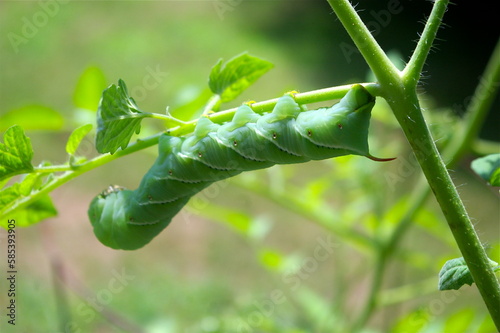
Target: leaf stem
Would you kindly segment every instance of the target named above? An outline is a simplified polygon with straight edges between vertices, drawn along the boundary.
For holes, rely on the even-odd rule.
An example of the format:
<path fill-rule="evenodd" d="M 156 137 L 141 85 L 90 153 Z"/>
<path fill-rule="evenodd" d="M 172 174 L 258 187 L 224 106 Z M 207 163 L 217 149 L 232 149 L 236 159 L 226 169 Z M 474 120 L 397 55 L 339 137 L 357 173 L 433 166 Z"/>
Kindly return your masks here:
<path fill-rule="evenodd" d="M 84 163 L 74 166 L 71 171 L 67 171 L 61 175 L 48 182 L 40 189 L 32 193 L 28 196 L 16 201 L 12 205 L 8 205 L 0 212 L 0 216 L 7 216 L 16 210 L 28 206 L 60 186 L 88 171 L 110 162 L 120 157 L 128 155 L 135 152 L 157 144 L 161 133 L 143 139 L 139 140 L 125 149 L 117 151 L 114 155 L 106 154 L 97 157 Z M 54 170 L 61 171 L 65 171 L 59 167 L 55 167 Z"/>
<path fill-rule="evenodd" d="M 183 122 L 169 115 L 156 113 L 147 113 L 147 117 L 155 119 L 165 120 L 179 122 L 177 123 L 181 123 Z"/>
<path fill-rule="evenodd" d="M 442 0 L 438 1 L 435 1 L 430 15 L 425 26 L 420 39 L 419 40 L 417 46 L 405 68 L 402 72 L 403 81 L 406 81 L 407 87 L 409 89 L 415 89 L 419 80 L 424 65 L 430 50 L 431 49 L 441 23 L 443 17 L 448 5 L 448 0 Z"/>
<path fill-rule="evenodd" d="M 220 95 L 213 95 L 209 100 L 205 107 L 204 108 L 203 113 L 204 115 L 209 114 L 210 111 L 218 111 L 221 103 L 221 99 Z"/>
<path fill-rule="evenodd" d="M 306 104 L 327 101 L 341 98 L 354 86 L 350 83 L 349 85 L 345 85 L 321 89 L 302 93 L 298 93 L 294 95 L 294 99 L 299 104 Z M 231 120 L 238 108 L 233 108 L 206 115 L 212 122 L 220 124 Z M 179 126 L 166 132 L 169 134 L 175 136 L 180 136 L 192 133 L 199 119 L 195 119 Z M 255 112 L 261 114 L 270 110 L 276 105 L 278 98 L 276 98 L 260 102 L 252 103 L 250 106 Z M 377 94 L 381 91 L 377 83 L 358 83 L 365 87 L 372 94 Z"/>
<path fill-rule="evenodd" d="M 72 165 L 63 165 L 39 167 L 35 168 L 34 172 L 41 173 L 48 173 L 65 172 L 61 175 L 56 177 L 47 183 L 40 189 L 25 197 L 3 207 L 0 212 L 0 216 L 5 216 L 18 209 L 24 208 L 60 186 L 79 176 L 84 173 L 121 157 L 152 146 L 158 143 L 159 137 L 164 133 L 162 132 L 144 139 L 140 139 L 123 150 L 119 150 L 113 154 L 104 154 L 80 164 Z M 300 104 L 319 102 L 342 98 L 353 85 L 342 85 L 344 86 L 332 87 L 303 93 L 299 93 L 294 96 L 296 101 Z M 189 134 L 193 132 L 198 120 L 186 122 L 180 121 L 180 125 L 165 131 L 168 134 L 174 136 L 180 136 Z M 227 110 L 207 115 L 210 119 L 216 123 L 221 123 L 231 120 L 238 108 L 233 108 Z M 278 98 L 256 103 L 251 105 L 255 112 L 259 113 L 263 113 L 272 109 L 277 102 Z M 361 83 L 372 93 L 378 90 L 378 85 L 374 83 Z M 152 113 L 147 113 L 148 117 L 173 120 L 171 116 Z"/>
<path fill-rule="evenodd" d="M 33 172 L 38 173 L 53 173 L 69 171 L 73 168 L 67 164 L 62 164 L 64 165 L 45 166 L 39 167 L 35 167 Z"/>

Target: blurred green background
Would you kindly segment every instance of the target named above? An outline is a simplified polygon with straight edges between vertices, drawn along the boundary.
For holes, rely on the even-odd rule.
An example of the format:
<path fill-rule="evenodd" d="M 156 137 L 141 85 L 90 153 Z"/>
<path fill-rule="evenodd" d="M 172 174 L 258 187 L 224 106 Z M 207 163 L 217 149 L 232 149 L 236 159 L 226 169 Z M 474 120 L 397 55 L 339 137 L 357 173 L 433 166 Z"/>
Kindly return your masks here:
<path fill-rule="evenodd" d="M 52 196 L 60 216 L 18 231 L 18 326 L 10 328 L 2 314 L 0 328 L 8 332 L 341 332 L 358 316 L 370 289 L 375 252 L 353 235 L 359 232 L 375 239 L 391 231 L 404 211 L 405 195 L 413 192 L 419 174 L 404 139 L 382 101 L 376 108 L 370 142 L 376 156 L 398 156 L 397 162 L 382 164 L 354 157 L 282 167 L 242 175 L 199 196 L 161 235 L 145 248 L 134 252 L 115 251 L 102 246 L 95 238 L 85 213 L 92 198 L 112 183 L 134 189 L 155 158 L 155 149 L 124 158 L 91 172 L 56 190 Z M 35 151 L 35 164 L 47 159 L 56 164 L 67 161 L 64 146 L 71 130 L 88 119 L 88 113 L 74 108 L 73 91 L 82 72 L 91 66 L 103 70 L 106 86 L 123 78 L 140 107 L 146 111 L 162 113 L 167 106 L 180 107 L 205 89 L 209 71 L 219 58 L 229 58 L 244 51 L 275 63 L 275 68 L 228 108 L 247 100 L 262 100 L 277 97 L 290 90 L 304 91 L 365 80 L 369 70 L 359 54 L 350 52 L 353 46 L 326 1 L 45 1 L 0 1 L 0 116 L 28 105 L 44 105 L 60 112 L 63 120 L 55 131 L 27 131 Z M 400 251 L 388 268 L 377 310 L 365 332 L 494 332 L 475 288 L 466 287 L 456 292 L 436 292 L 437 274 L 444 261 L 460 255 L 432 198 L 401 243 Z M 463 113 L 499 35 L 498 25 L 491 25 L 493 12 L 472 4 L 450 6 L 435 52 L 431 54 L 423 77 L 422 98 L 439 140 L 453 130 L 454 113 Z M 406 62 L 432 4 L 426 1 L 399 1 L 398 13 L 382 16 L 391 2 L 360 1 L 358 9 L 384 48 L 402 62 Z M 469 171 L 470 154 L 455 168 L 453 174 L 483 242 L 488 245 L 493 260 L 499 261 L 499 190 L 490 190 Z M 481 136 L 498 141 L 498 98 Z M 330 236 L 335 248 L 325 261 L 307 261 Z M 94 156 L 93 141 L 87 138 L 80 148 L 81 155 Z M 270 303 L 277 291 L 283 291 L 282 302 Z M 0 305 L 4 305 L 5 293 L 1 284 Z M 297 198 L 304 206 L 292 205 Z"/>

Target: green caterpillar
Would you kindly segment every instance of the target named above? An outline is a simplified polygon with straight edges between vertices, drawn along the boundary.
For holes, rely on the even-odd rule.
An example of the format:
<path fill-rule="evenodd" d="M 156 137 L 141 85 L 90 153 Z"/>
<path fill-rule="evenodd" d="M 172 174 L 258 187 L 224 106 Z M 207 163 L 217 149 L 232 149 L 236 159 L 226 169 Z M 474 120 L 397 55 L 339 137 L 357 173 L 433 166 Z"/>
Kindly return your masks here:
<path fill-rule="evenodd" d="M 164 134 L 159 141 L 159 157 L 143 178 L 138 189 L 132 191 L 117 187 L 112 187 L 94 199 L 91 204 L 88 213 L 97 238 L 104 244 L 112 248 L 130 250 L 140 248 L 149 242 L 166 227 L 192 196 L 217 181 L 234 176 L 244 171 L 256 170 L 279 164 L 299 163 L 352 154 L 364 156 L 378 160 L 369 154 L 367 137 L 371 111 L 376 99 L 362 85 L 355 85 L 340 102 L 329 108 L 306 111 L 289 95 L 281 97 L 271 113 L 260 115 L 256 113 L 247 105 L 240 106 L 231 121 L 222 125 L 213 123 L 208 117 L 202 117 L 198 122 L 193 134 L 187 137 L 175 137 Z"/>

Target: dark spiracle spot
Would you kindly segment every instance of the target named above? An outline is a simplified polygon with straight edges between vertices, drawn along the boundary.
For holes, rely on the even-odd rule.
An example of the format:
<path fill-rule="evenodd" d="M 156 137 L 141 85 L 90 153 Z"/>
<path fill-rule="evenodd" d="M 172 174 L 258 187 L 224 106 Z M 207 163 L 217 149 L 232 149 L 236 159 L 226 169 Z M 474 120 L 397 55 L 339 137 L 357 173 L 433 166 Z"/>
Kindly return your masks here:
<path fill-rule="evenodd" d="M 168 172 L 169 175 L 172 175 L 173 173 L 172 169 L 171 171 L 170 169 Z"/>
<path fill-rule="evenodd" d="M 277 138 L 277 134 L 275 133 L 273 133 L 272 138 L 275 139 Z"/>
<path fill-rule="evenodd" d="M 133 217 L 129 217 L 129 221 L 132 222 L 134 222 L 135 221 Z"/>
<path fill-rule="evenodd" d="M 337 126 L 339 129 L 342 129 L 343 127 L 344 126 L 340 123 L 338 123 Z"/>
<path fill-rule="evenodd" d="M 238 144 L 238 143 L 235 139 L 233 142 L 233 146 L 235 146 L 235 148 Z"/>
<path fill-rule="evenodd" d="M 198 152 L 198 156 L 200 159 L 203 155 L 201 152 Z"/>
<path fill-rule="evenodd" d="M 310 138 L 312 136 L 312 132 L 313 131 L 309 130 L 308 129 L 307 134 Z"/>
<path fill-rule="evenodd" d="M 149 201 L 153 201 L 151 200 L 153 199 L 151 195 L 148 195 L 147 197 Z"/>

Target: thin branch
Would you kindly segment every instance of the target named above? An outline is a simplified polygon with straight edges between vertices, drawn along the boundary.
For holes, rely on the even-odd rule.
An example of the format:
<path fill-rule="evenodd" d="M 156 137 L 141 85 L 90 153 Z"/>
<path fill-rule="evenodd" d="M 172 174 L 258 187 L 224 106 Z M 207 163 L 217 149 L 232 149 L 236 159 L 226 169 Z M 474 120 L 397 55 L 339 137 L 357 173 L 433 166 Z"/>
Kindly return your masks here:
<path fill-rule="evenodd" d="M 402 73 L 403 80 L 408 84 L 407 88 L 415 88 L 420 78 L 424 64 L 435 39 L 438 30 L 441 25 L 443 16 L 446 11 L 449 0 L 437 0 L 435 2 L 430 15 L 414 52 Z"/>
<path fill-rule="evenodd" d="M 23 198 L 3 207 L 0 213 L 0 217 L 5 216 L 18 209 L 26 207 L 49 193 L 60 186 L 88 171 L 110 162 L 116 159 L 157 144 L 162 132 L 144 139 L 140 139 L 123 150 L 119 150 L 113 154 L 104 154 L 80 164 L 72 165 L 64 165 L 41 167 L 35 168 L 35 172 L 44 173 L 64 172 L 63 174 L 55 178 L 46 184 L 40 189 Z M 333 87 L 302 93 L 298 93 L 294 95 L 295 100 L 300 104 L 304 104 L 324 101 L 342 98 L 353 85 L 344 85 L 342 86 Z M 167 134 L 174 136 L 180 136 L 189 134 L 193 132 L 199 119 L 187 122 L 182 122 L 180 125 L 166 131 Z M 234 108 L 208 115 L 213 122 L 218 123 L 222 123 L 231 120 L 238 108 Z M 272 109 L 276 105 L 278 98 L 269 100 L 251 104 L 251 106 L 256 113 L 263 113 Z M 368 91 L 375 93 L 379 91 L 377 83 L 360 83 L 366 87 Z M 169 116 L 162 116 L 161 119 L 173 120 Z"/>

